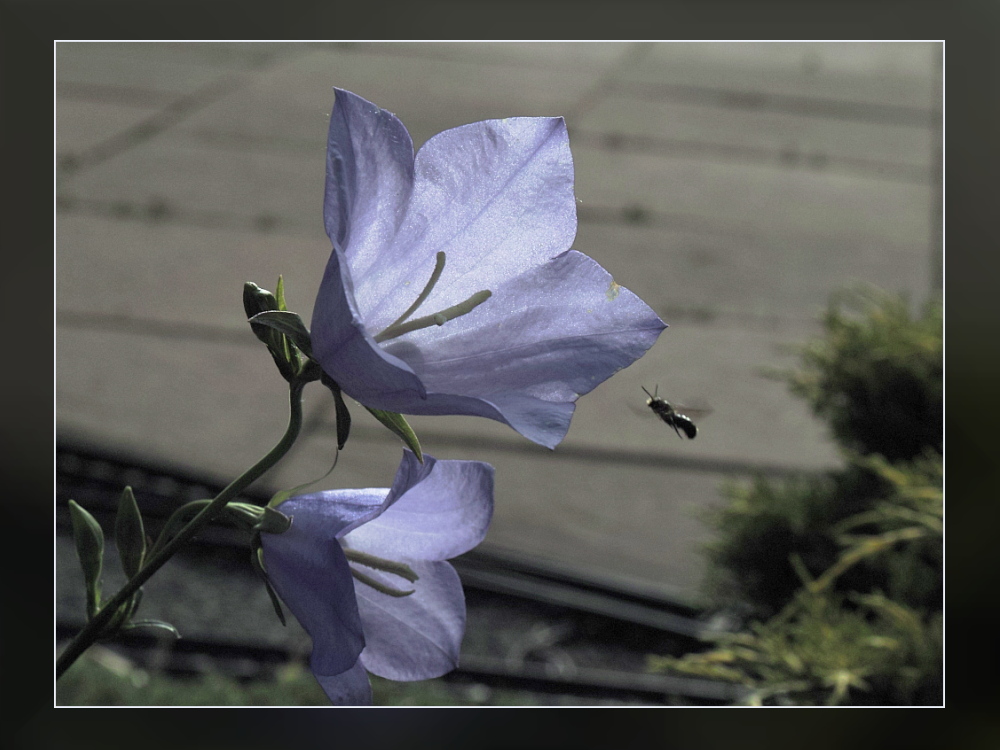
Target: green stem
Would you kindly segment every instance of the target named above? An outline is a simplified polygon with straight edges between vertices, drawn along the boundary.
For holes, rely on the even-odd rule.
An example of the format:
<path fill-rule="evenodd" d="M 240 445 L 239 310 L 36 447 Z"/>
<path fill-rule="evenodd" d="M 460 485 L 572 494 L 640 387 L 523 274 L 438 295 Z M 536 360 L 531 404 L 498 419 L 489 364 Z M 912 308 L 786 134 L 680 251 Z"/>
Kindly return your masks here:
<path fill-rule="evenodd" d="M 89 621 L 58 657 L 56 667 L 57 680 L 85 650 L 96 641 L 119 608 L 161 567 L 174 555 L 176 551 L 214 518 L 228 502 L 236 497 L 277 463 L 288 451 L 297 438 L 302 426 L 302 406 L 301 397 L 305 382 L 291 381 L 289 394 L 290 414 L 288 426 L 282 438 L 269 453 L 229 485 L 204 508 L 190 523 L 146 561 L 143 566 Z"/>
<path fill-rule="evenodd" d="M 148 558 L 154 558 L 156 555 L 175 534 L 175 530 L 181 529 L 189 520 L 195 518 L 198 512 L 212 503 L 215 499 L 202 499 L 187 503 L 174 511 L 164 525 L 157 540 L 149 552 Z"/>

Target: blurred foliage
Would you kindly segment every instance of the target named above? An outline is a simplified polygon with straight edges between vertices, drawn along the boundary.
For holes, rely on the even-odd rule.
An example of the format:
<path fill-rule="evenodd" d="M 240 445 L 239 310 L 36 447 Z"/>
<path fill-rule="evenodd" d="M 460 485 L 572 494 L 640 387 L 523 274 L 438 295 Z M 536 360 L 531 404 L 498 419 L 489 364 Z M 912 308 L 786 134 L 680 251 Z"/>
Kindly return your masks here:
<path fill-rule="evenodd" d="M 705 550 L 711 563 L 706 580 L 714 600 L 761 618 L 771 617 L 793 600 L 805 579 L 827 576 L 834 592 L 881 592 L 909 606 L 927 610 L 939 607 L 942 595 L 942 558 L 940 530 L 913 535 L 904 529 L 904 523 L 942 523 L 942 457 L 932 451 L 914 461 L 891 464 L 879 455 L 863 457 L 847 453 L 845 469 L 814 477 L 792 477 L 780 483 L 758 478 L 748 487 L 729 484 L 723 489 L 730 502 L 706 516 L 718 533 Z M 841 562 L 848 552 L 859 557 L 851 566 Z"/>
<path fill-rule="evenodd" d="M 144 669 L 109 648 L 99 645 L 91 648 L 71 667 L 56 685 L 56 706 L 329 706 L 329 701 L 310 671 L 303 663 L 291 662 L 276 669 L 271 678 L 243 679 L 211 671 L 189 676 Z M 496 706 L 539 705 L 543 702 L 538 695 L 526 691 L 492 688 L 478 683 L 460 684 L 438 679 L 415 682 L 396 682 L 372 676 L 373 700 L 375 706 Z M 563 703 L 571 704 L 577 699 L 567 696 Z"/>
<path fill-rule="evenodd" d="M 803 590 L 777 617 L 752 623 L 747 632 L 720 635 L 716 647 L 707 652 L 676 657 L 649 657 L 650 670 L 735 682 L 747 688 L 742 702 L 751 705 L 923 705 L 941 703 L 941 611 L 924 620 L 918 613 L 879 594 L 834 596 Z"/>
<path fill-rule="evenodd" d="M 826 334 L 803 348 L 800 369 L 783 374 L 794 393 L 803 397 L 817 414 L 829 424 L 839 445 L 860 455 L 880 454 L 890 461 L 909 461 L 931 449 L 942 452 L 943 388 L 943 312 L 939 300 L 930 300 L 916 317 L 912 315 L 906 298 L 887 295 L 869 287 L 835 294 L 822 321 Z"/>
<path fill-rule="evenodd" d="M 142 669 L 106 646 L 93 646 L 72 665 L 56 685 L 56 705 L 63 706 L 276 706 L 329 705 L 329 701 L 308 669 L 297 663 L 290 663 L 277 670 L 273 679 L 247 681 L 212 672 L 192 677 L 174 675 L 157 670 Z"/>
<path fill-rule="evenodd" d="M 891 705 L 936 704 L 942 700 L 941 645 L 943 585 L 942 318 L 940 303 L 927 304 L 919 315 L 911 318 L 906 301 L 867 289 L 836 296 L 824 318 L 824 337 L 802 348 L 800 369 L 780 375 L 828 422 L 845 458 L 845 468 L 816 476 L 799 476 L 776 482 L 757 477 L 749 486 L 730 484 L 723 489 L 730 502 L 707 517 L 718 533 L 706 551 L 711 564 L 706 583 L 719 604 L 744 611 L 752 620 L 746 632 L 720 635 L 714 649 L 681 657 L 651 657 L 650 669 L 729 680 L 745 685 L 748 703 Z"/>

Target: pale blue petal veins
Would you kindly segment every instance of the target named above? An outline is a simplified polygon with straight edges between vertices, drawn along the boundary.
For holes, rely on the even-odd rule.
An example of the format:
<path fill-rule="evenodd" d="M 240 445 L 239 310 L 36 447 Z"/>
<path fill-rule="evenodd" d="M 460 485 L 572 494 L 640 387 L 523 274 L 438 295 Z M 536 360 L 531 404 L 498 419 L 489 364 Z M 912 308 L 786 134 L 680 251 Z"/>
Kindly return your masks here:
<path fill-rule="evenodd" d="M 420 376 L 428 391 L 480 396 L 484 398 L 515 392 L 547 402 L 571 401 L 593 389 L 598 384 L 645 353 L 663 329 L 663 323 L 644 302 L 627 289 L 616 284 L 610 274 L 588 256 L 570 250 L 498 286 L 487 303 L 440 328 L 423 329 L 383 344 L 384 351 L 405 360 Z"/>
<path fill-rule="evenodd" d="M 327 233 L 336 247 L 350 248 L 356 269 L 364 269 L 376 261 L 381 251 L 396 236 L 413 184 L 413 145 L 407 129 L 394 115 L 347 91 L 335 89 L 335 104 L 331 115 L 328 136 L 324 220 Z"/>
<path fill-rule="evenodd" d="M 439 251 L 446 253 L 446 265 L 442 279 L 423 305 L 428 312 L 448 307 L 548 259 L 571 246 L 577 229 L 572 163 L 565 123 L 561 118 L 512 118 L 476 123 L 440 133 L 425 144 L 416 156 L 414 189 L 399 234 L 383 250 L 379 265 L 362 274 L 348 254 L 359 308 L 368 325 L 380 330 L 404 311 L 428 279 Z"/>
<path fill-rule="evenodd" d="M 385 678 L 406 681 L 429 679 L 443 675 L 457 666 L 466 617 L 465 599 L 459 576 L 448 562 L 408 561 L 419 577 L 410 596 L 392 597 L 360 583 L 356 584 L 358 606 L 365 625 L 366 645 L 360 656 L 361 661 L 370 672 Z M 375 577 L 388 583 L 399 585 L 398 579 L 376 573 Z"/>
<path fill-rule="evenodd" d="M 489 464 L 473 461 L 440 461 L 425 455 L 423 465 L 419 464 L 411 452 L 405 451 L 399 474 L 407 471 L 415 480 L 395 500 L 391 492 L 384 511 L 344 537 L 345 544 L 384 558 L 396 560 L 444 560 L 467 552 L 483 540 L 491 519 L 493 507 L 494 469 Z"/>

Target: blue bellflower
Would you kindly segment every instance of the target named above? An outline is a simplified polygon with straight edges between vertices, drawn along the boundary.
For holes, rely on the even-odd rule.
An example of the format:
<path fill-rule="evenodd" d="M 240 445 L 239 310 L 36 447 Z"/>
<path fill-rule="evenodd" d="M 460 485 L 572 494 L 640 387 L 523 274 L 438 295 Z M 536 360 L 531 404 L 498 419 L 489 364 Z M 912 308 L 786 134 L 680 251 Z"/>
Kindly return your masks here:
<path fill-rule="evenodd" d="M 367 672 L 402 682 L 439 677 L 457 666 L 466 615 L 464 595 L 457 573 L 446 560 L 472 549 L 483 540 L 492 515 L 494 470 L 490 465 L 476 461 L 438 460 L 425 454 L 423 464 L 406 450 L 391 488 L 331 490 L 289 498 L 278 509 L 292 520 L 289 530 L 279 534 L 261 533 L 264 566 L 275 590 L 314 642 L 309 665 L 328 697 L 335 705 L 368 705 L 373 697 Z"/>
<path fill-rule="evenodd" d="M 442 132 L 429 140 L 414 157 L 412 138 L 398 118 L 356 95 L 337 88 L 329 129 L 324 220 L 333 248 L 317 297 L 311 324 L 314 356 L 343 391 L 366 406 L 406 414 L 480 416 L 503 422 L 537 443 L 553 448 L 566 434 L 577 399 L 648 351 L 666 325 L 642 300 L 620 285 L 593 259 L 571 249 L 577 226 L 573 166 L 565 121 L 561 118 L 523 117 L 478 122 Z"/>

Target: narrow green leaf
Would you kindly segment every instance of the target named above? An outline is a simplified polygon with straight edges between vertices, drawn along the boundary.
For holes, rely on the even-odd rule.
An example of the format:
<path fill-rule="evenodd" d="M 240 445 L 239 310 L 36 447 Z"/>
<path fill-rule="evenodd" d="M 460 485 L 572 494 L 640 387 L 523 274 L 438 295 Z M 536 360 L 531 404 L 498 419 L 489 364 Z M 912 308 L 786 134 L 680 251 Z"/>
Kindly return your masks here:
<path fill-rule="evenodd" d="M 249 319 L 251 325 L 257 324 L 266 326 L 286 335 L 299 350 L 311 357 L 311 340 L 310 335 L 299 314 L 291 312 L 278 310 L 262 311 Z"/>
<path fill-rule="evenodd" d="M 74 538 L 83 573 L 87 599 L 87 611 L 88 619 L 93 617 L 100 608 L 101 594 L 101 580 L 103 560 L 104 541 L 103 532 L 99 524 L 93 516 L 71 499 L 69 505 Z"/>
<path fill-rule="evenodd" d="M 287 311 L 287 307 L 285 299 L 283 277 L 279 274 L 275 294 L 278 311 Z M 293 345 L 287 336 L 282 335 L 281 338 L 284 360 L 290 362 L 297 361 L 297 355 L 295 354 Z"/>
<path fill-rule="evenodd" d="M 145 619 L 132 622 L 124 627 L 123 630 L 130 630 L 138 628 L 151 628 L 165 631 L 176 639 L 181 637 L 178 630 L 173 626 L 166 622 L 153 619 Z"/>
<path fill-rule="evenodd" d="M 365 408 L 379 421 L 400 438 L 408 448 L 411 449 L 421 463 L 423 462 L 422 454 L 419 442 L 415 433 L 402 415 L 395 413 L 372 408 L 366 406 Z"/>
<path fill-rule="evenodd" d="M 132 578 L 142 566 L 146 552 L 146 538 L 142 518 L 131 487 L 125 487 L 120 500 L 115 526 L 116 545 L 118 550 L 124 572 L 128 578 Z"/>

